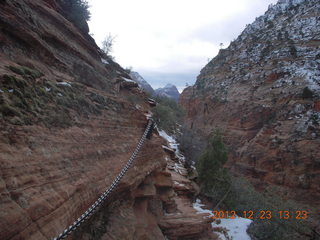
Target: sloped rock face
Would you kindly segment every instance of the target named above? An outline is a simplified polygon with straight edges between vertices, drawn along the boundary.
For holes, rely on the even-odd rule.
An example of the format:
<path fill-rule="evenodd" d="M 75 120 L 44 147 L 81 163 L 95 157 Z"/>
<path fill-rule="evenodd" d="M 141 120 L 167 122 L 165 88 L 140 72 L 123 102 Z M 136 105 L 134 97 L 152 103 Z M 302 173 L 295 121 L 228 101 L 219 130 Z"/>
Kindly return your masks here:
<path fill-rule="evenodd" d="M 107 205 L 86 224 L 81 230 L 76 232 L 73 237 L 75 239 L 103 239 L 107 240 L 112 239 L 157 239 L 162 240 L 166 239 L 175 240 L 181 239 L 198 240 L 213 240 L 218 239 L 211 226 L 211 220 L 208 214 L 198 214 L 192 206 L 192 201 L 195 195 L 199 193 L 199 187 L 193 182 L 186 177 L 187 169 L 185 169 L 176 157 L 167 152 L 163 151 L 164 156 L 161 158 L 166 160 L 158 162 L 156 170 L 147 173 L 146 177 L 138 181 L 130 182 L 124 181 L 121 187 L 117 190 L 117 194 L 113 196 L 114 201 Z M 158 147 L 160 145 L 159 140 L 156 135 L 152 135 Z M 149 149 L 149 154 L 154 150 L 149 143 L 145 149 Z M 138 168 L 146 169 L 144 165 L 139 165 Z M 162 140 L 161 144 L 167 144 Z"/>
<path fill-rule="evenodd" d="M 140 87 L 146 91 L 148 93 L 152 95 L 154 95 L 154 90 L 148 82 L 137 72 L 132 71 L 129 75 L 130 75 L 130 76 L 133 80 L 134 81 L 138 83 Z"/>
<path fill-rule="evenodd" d="M 8 0 L 0 2 L 0 172 L 0 239 L 51 239 L 76 220 L 98 197 L 111 183 L 124 166 L 131 155 L 144 131 L 147 121 L 145 114 L 150 110 L 146 95 L 136 87 L 124 88 L 124 78 L 130 78 L 120 66 L 102 54 L 90 36 L 83 33 L 61 15 L 60 7 L 55 0 L 45 1 Z M 134 209 L 146 210 L 144 199 L 156 193 L 154 188 L 141 188 L 140 184 L 147 181 L 148 177 L 165 168 L 165 156 L 161 146 L 164 140 L 154 134 L 151 140 L 147 140 L 137 158 L 134 166 L 123 179 L 103 210 L 114 213 L 115 224 L 125 226 L 130 216 L 134 216 Z M 132 239 L 135 233 L 142 234 L 142 226 L 147 225 L 148 219 L 141 218 L 136 224 L 127 225 L 127 230 L 110 226 L 101 219 L 92 222 L 93 230 L 87 235 L 80 230 L 73 239 L 99 238 L 106 233 L 94 227 L 100 222 L 117 239 Z M 157 224 L 152 220 L 149 227 L 155 230 L 148 236 L 163 236 Z M 132 192 L 132 199 L 142 199 L 134 203 L 138 207 L 132 208 L 130 198 Z M 154 203 L 154 211 L 162 212 L 161 207 Z M 120 233 L 127 238 L 117 238 Z"/>
<path fill-rule="evenodd" d="M 60 14 L 61 10 L 59 4 L 53 0 L 39 1 L 8 0 L 0 2 L 0 239 L 53 239 L 87 210 L 113 181 L 129 159 L 144 131 L 147 123 L 146 115 L 150 115 L 150 105 L 147 97 L 130 78 L 123 68 L 101 53 L 91 37 L 82 32 Z M 177 205 L 173 199 L 175 195 L 171 174 L 165 170 L 167 156 L 162 148 L 165 141 L 154 133 L 152 138 L 146 141 L 138 155 L 133 166 L 124 177 L 109 199 L 95 215 L 68 238 L 75 239 L 165 239 L 164 231 L 167 227 L 160 227 L 160 221 L 164 215 L 164 210 L 177 211 Z M 204 235 L 204 229 L 210 235 L 210 224 L 201 217 L 194 216 L 194 222 L 189 221 L 189 226 L 192 232 L 181 231 L 179 223 L 175 228 L 170 227 L 170 236 L 195 236 L 195 240 Z"/>
<path fill-rule="evenodd" d="M 101 59 L 103 55 L 94 41 L 88 34 L 81 33 L 76 26 L 64 18 L 59 12 L 63 12 L 56 0 L 48 1 L 43 1 L 39 0 L 31 1 L 19 1 L 9 0 L 1 2 L 0 17 L 1 30 L 0 41 L 1 57 L 5 59 L 1 59 L 1 69 L 6 65 L 10 65 L 10 62 L 4 62 L 3 60 L 13 61 L 14 63 L 36 69 L 44 74 L 48 80 L 55 80 L 64 79 L 74 80 L 89 86 L 99 88 L 110 91 L 112 88 L 112 83 L 116 81 L 117 74 L 117 70 L 125 74 L 124 70 L 120 66 L 109 59 L 107 64 L 102 64 Z"/>
<path fill-rule="evenodd" d="M 186 89 L 180 97 L 180 101 L 187 111 L 186 131 L 195 131 L 204 141 L 213 129 L 223 129 L 225 140 L 229 147 L 229 158 L 227 166 L 236 174 L 248 177 L 262 191 L 267 185 L 276 185 L 282 188 L 282 196 L 316 207 L 319 206 L 320 156 L 320 114 L 319 110 L 320 88 L 320 28 L 319 1 L 294 1 L 284 0 L 272 5 L 264 15 L 256 19 L 254 23 L 248 25 L 239 37 L 226 49 L 222 49 L 217 56 L 202 69 L 195 85 Z M 203 142 L 199 141 L 198 149 L 203 149 Z M 195 158 L 200 154 L 196 153 Z"/>
<path fill-rule="evenodd" d="M 50 239 L 80 216 L 112 182 L 114 178 L 121 170 L 130 156 L 142 133 L 145 122 L 144 116 L 135 111 L 129 111 L 133 121 L 127 120 L 128 112 L 124 109 L 123 116 L 118 112 L 106 112 L 97 118 L 81 119 L 79 125 L 63 129 L 54 128 L 50 129 L 41 126 L 13 127 L 6 125 L 10 135 L 14 138 L 14 143 L 4 143 L 9 140 L 2 136 L 1 144 L 1 190 L 2 194 L 1 201 L 1 239 Z M 146 143 L 135 165 L 124 178 L 118 191 L 127 191 L 143 180 L 147 174 L 164 165 L 163 156 L 156 139 Z"/>

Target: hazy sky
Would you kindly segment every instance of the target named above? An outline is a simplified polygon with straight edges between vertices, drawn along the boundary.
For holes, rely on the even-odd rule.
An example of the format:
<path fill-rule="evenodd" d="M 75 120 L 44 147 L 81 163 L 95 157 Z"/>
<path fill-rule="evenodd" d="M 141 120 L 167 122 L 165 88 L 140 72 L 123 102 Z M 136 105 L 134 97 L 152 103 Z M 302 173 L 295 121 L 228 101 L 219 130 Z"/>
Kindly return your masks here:
<path fill-rule="evenodd" d="M 116 61 L 123 67 L 132 67 L 134 71 L 138 71 L 154 88 L 162 87 L 167 83 L 173 83 L 181 90 L 187 83 L 191 85 L 195 82 L 197 76 L 206 63 L 218 53 L 220 43 L 223 43 L 225 47 L 242 32 L 246 24 L 252 23 L 255 18 L 263 14 L 267 9 L 269 4 L 278 2 L 275 0 L 163 0 L 159 1 L 151 0 L 89 0 L 91 15 L 91 19 L 89 23 L 90 31 L 100 47 L 104 37 L 111 33 L 115 38 L 113 53 Z"/>

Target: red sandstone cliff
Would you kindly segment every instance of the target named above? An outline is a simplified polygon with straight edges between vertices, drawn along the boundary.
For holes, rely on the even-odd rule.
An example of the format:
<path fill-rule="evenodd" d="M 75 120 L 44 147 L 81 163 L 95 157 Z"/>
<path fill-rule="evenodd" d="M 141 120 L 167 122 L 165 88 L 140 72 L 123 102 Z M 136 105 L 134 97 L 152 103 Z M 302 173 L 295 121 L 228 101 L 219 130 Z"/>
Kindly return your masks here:
<path fill-rule="evenodd" d="M 124 82 L 123 77 L 130 78 L 119 65 L 102 54 L 92 38 L 63 17 L 59 4 L 54 0 L 1 0 L 0 6 L 0 239 L 52 239 L 82 214 L 112 182 L 125 164 L 138 142 L 146 125 L 146 113 L 150 110 L 145 94 L 134 85 Z M 173 188 L 171 174 L 165 171 L 166 155 L 161 147 L 164 142 L 160 137 L 154 134 L 151 140 L 147 140 L 137 158 L 134 166 L 123 179 L 107 204 L 84 226 L 70 238 L 77 239 L 164 239 L 164 233 L 171 239 L 182 237 L 193 239 L 205 238 L 210 226 L 209 221 L 190 212 L 189 219 L 179 217 L 169 220 L 165 217 L 164 210 L 169 209 L 179 215 L 174 198 L 176 194 Z M 187 220 L 188 229 L 182 228 Z"/>
<path fill-rule="evenodd" d="M 219 54 L 202 69 L 195 85 L 184 90 L 180 98 L 181 103 L 187 111 L 186 124 L 187 131 L 194 131 L 196 136 L 200 136 L 200 140 L 193 141 L 194 153 L 202 149 L 206 138 L 211 131 L 218 128 L 223 130 L 226 142 L 229 147 L 229 159 L 227 165 L 235 174 L 247 177 L 261 190 L 268 186 L 273 185 L 281 188 L 283 197 L 318 208 L 320 203 L 320 127 L 320 114 L 319 110 L 320 92 L 320 54 L 319 1 L 280 1 L 254 22 L 246 27 L 242 34 L 225 49 L 220 50 Z"/>

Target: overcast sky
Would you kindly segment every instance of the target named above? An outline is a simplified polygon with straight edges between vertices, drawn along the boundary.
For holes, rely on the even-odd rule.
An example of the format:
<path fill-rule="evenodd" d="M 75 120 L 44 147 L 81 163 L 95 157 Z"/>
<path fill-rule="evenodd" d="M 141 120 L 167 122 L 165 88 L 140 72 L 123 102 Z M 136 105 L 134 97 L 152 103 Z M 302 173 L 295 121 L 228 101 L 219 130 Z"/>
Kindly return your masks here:
<path fill-rule="evenodd" d="M 263 14 L 267 9 L 269 4 L 278 2 L 275 0 L 163 0 L 159 1 L 151 0 L 89 0 L 91 15 L 91 19 L 89 23 L 90 31 L 99 46 L 105 37 L 110 33 L 115 36 L 115 40 L 112 54 L 117 62 L 123 67 L 131 67 L 141 75 L 155 88 L 162 87 L 167 83 L 175 84 L 180 90 L 185 87 L 186 83 L 190 85 L 194 83 L 201 69 L 207 64 L 208 60 L 214 57 L 218 52 L 220 43 L 223 43 L 225 47 L 242 32 L 246 24 L 252 23 L 255 18 Z"/>

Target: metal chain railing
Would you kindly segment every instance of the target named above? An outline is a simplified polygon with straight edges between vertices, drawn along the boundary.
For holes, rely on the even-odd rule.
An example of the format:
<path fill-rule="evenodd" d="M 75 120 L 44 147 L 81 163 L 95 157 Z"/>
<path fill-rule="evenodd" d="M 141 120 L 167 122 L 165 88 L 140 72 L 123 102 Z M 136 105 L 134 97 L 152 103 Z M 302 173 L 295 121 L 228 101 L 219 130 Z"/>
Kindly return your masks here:
<path fill-rule="evenodd" d="M 148 120 L 148 124 L 136 148 L 129 159 L 127 163 L 118 175 L 114 180 L 110 187 L 105 190 L 94 204 L 92 204 L 90 208 L 85 212 L 72 224 L 68 227 L 56 237 L 55 236 L 54 240 L 58 240 L 66 238 L 66 237 L 74 231 L 86 220 L 95 212 L 96 212 L 101 205 L 107 198 L 111 193 L 117 186 L 122 178 L 126 173 L 131 166 L 142 146 L 147 137 L 150 136 L 154 126 L 154 122 L 151 118 L 149 119 Z"/>

